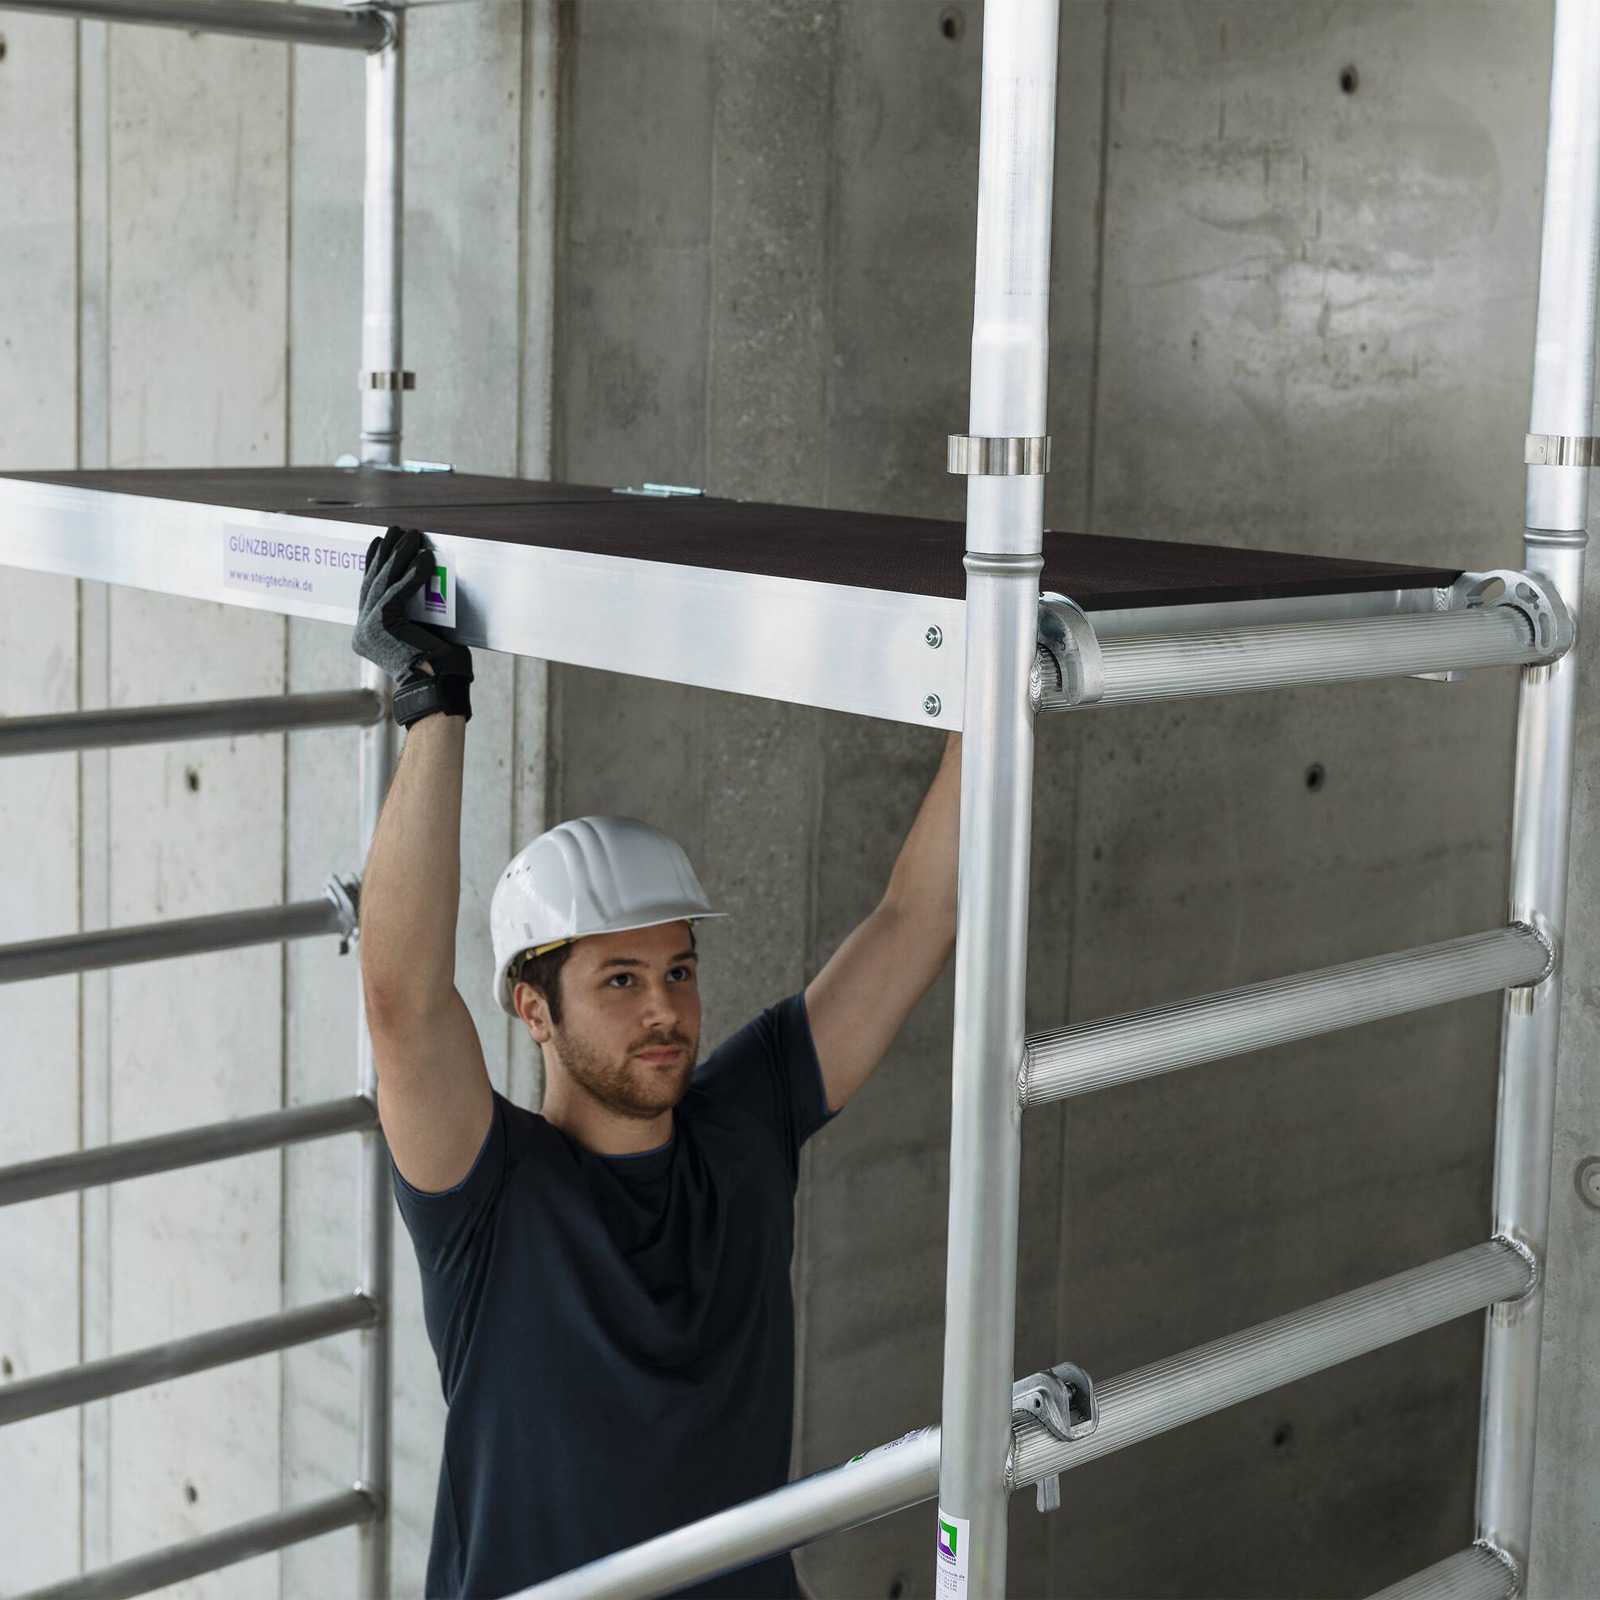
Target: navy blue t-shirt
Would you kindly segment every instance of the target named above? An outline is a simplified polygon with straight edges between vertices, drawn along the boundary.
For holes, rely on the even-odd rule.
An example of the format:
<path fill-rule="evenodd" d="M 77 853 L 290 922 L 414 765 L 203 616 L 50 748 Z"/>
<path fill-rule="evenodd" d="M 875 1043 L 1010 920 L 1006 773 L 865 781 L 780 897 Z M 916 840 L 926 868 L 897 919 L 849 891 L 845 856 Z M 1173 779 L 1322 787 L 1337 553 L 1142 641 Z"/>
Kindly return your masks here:
<path fill-rule="evenodd" d="M 801 994 L 770 1007 L 720 1046 L 696 1071 L 665 1146 L 634 1156 L 602 1157 L 497 1093 L 486 1140 L 468 1176 L 455 1189 L 433 1194 L 415 1190 L 395 1171 L 395 1192 L 421 1267 L 425 1317 L 449 1407 L 426 1586 L 428 1600 L 499 1597 L 782 1485 L 787 1479 L 792 1424 L 793 1316 L 789 1278 L 799 1149 L 830 1115 Z M 798 1594 L 791 1559 L 784 1554 L 682 1592 L 757 1600 Z"/>

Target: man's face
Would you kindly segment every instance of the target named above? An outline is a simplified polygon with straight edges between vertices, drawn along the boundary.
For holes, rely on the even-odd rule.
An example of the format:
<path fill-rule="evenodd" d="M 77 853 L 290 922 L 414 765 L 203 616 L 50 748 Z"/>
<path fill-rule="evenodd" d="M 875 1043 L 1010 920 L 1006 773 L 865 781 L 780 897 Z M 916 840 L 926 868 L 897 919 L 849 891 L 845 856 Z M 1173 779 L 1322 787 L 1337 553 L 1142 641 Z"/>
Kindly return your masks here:
<path fill-rule="evenodd" d="M 681 921 L 625 932 L 578 939 L 559 976 L 561 1023 L 552 1025 L 544 998 L 529 986 L 518 985 L 518 1009 L 552 1064 L 597 1102 L 624 1116 L 648 1120 L 675 1106 L 685 1093 L 698 1055 L 701 1009 L 688 924 Z"/>

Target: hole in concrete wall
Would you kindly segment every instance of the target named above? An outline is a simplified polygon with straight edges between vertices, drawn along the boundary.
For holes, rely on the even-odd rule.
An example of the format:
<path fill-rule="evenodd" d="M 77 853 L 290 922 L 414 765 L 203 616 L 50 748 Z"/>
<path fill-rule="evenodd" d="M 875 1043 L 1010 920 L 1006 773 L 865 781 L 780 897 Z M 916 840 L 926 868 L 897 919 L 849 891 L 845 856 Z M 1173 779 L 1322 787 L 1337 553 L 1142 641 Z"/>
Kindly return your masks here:
<path fill-rule="evenodd" d="M 14 1374 L 14 1365 L 9 1355 L 0 1357 L 0 1377 L 10 1379 Z"/>
<path fill-rule="evenodd" d="M 948 40 L 955 41 L 963 36 L 965 29 L 964 15 L 959 9 L 949 8 L 942 13 L 939 20 L 940 33 Z"/>
<path fill-rule="evenodd" d="M 1304 779 L 1306 788 L 1312 792 L 1317 792 L 1324 786 L 1326 779 L 1325 768 L 1319 763 L 1312 763 L 1306 770 Z"/>
<path fill-rule="evenodd" d="M 1343 93 L 1347 95 L 1354 95 L 1359 88 L 1360 78 L 1358 70 L 1352 63 L 1342 68 L 1339 77 L 1339 85 Z"/>
<path fill-rule="evenodd" d="M 1294 1431 L 1291 1425 L 1286 1422 L 1280 1424 L 1275 1430 L 1272 1437 L 1272 1445 L 1275 1451 L 1284 1451 L 1293 1443 Z"/>
<path fill-rule="evenodd" d="M 894 1576 L 887 1588 L 888 1600 L 902 1600 L 910 1591 L 910 1585 L 908 1577 L 903 1574 Z"/>
<path fill-rule="evenodd" d="M 183 1491 L 186 1501 L 191 1505 L 196 1503 L 198 1499 L 198 1490 L 195 1484 L 191 1481 L 185 1483 Z"/>
<path fill-rule="evenodd" d="M 4 35 L 0 33 L 0 62 L 4 61 L 7 51 L 7 43 Z"/>
<path fill-rule="evenodd" d="M 187 767 L 185 771 L 185 779 L 188 789 L 192 792 L 198 792 L 200 788 L 200 776 L 198 770 L 193 767 Z"/>

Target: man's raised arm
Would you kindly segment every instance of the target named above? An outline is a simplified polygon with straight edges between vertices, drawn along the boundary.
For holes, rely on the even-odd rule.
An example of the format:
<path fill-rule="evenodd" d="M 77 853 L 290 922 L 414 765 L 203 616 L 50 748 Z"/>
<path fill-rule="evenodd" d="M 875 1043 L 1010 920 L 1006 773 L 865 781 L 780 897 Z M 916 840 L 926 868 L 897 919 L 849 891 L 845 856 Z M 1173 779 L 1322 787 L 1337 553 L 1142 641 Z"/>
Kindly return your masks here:
<path fill-rule="evenodd" d="M 939 768 L 900 852 L 884 896 L 878 907 L 849 935 L 804 992 L 806 1006 L 829 1106 L 836 1111 L 857 1091 L 881 1061 L 901 1026 L 947 962 L 956 941 L 961 757 L 960 734 L 950 734 Z"/>
<path fill-rule="evenodd" d="M 459 902 L 461 802 L 470 654 L 404 615 L 405 600 L 422 584 L 431 561 L 417 534 L 393 529 L 370 550 L 353 648 L 396 678 L 396 717 L 409 720 L 404 746 L 369 852 L 361 887 L 359 953 L 365 1008 L 378 1075 L 380 1117 L 396 1164 L 406 1181 L 427 1192 L 451 1188 L 466 1176 L 488 1130 L 493 1101 L 481 1046 L 467 1006 L 455 986 L 456 923 Z"/>

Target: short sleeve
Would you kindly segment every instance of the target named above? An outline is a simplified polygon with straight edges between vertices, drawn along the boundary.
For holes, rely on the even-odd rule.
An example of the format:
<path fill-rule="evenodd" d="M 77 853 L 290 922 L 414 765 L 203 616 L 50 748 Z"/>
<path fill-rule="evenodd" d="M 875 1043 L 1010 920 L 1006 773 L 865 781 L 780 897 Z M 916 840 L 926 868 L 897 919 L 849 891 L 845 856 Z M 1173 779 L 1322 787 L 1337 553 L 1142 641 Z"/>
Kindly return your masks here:
<path fill-rule="evenodd" d="M 772 1132 L 787 1160 L 792 1181 L 797 1178 L 800 1146 L 832 1117 L 801 991 L 767 1008 L 718 1047 L 694 1074 L 694 1087 L 716 1098 L 736 1104 L 757 1118 Z"/>
<path fill-rule="evenodd" d="M 471 1255 L 504 1188 L 507 1165 L 507 1101 L 496 1091 L 489 1128 L 472 1167 L 462 1182 L 447 1190 L 432 1192 L 420 1190 L 410 1185 L 390 1159 L 397 1205 L 413 1242 L 420 1267 L 427 1274 L 449 1277 Z"/>

